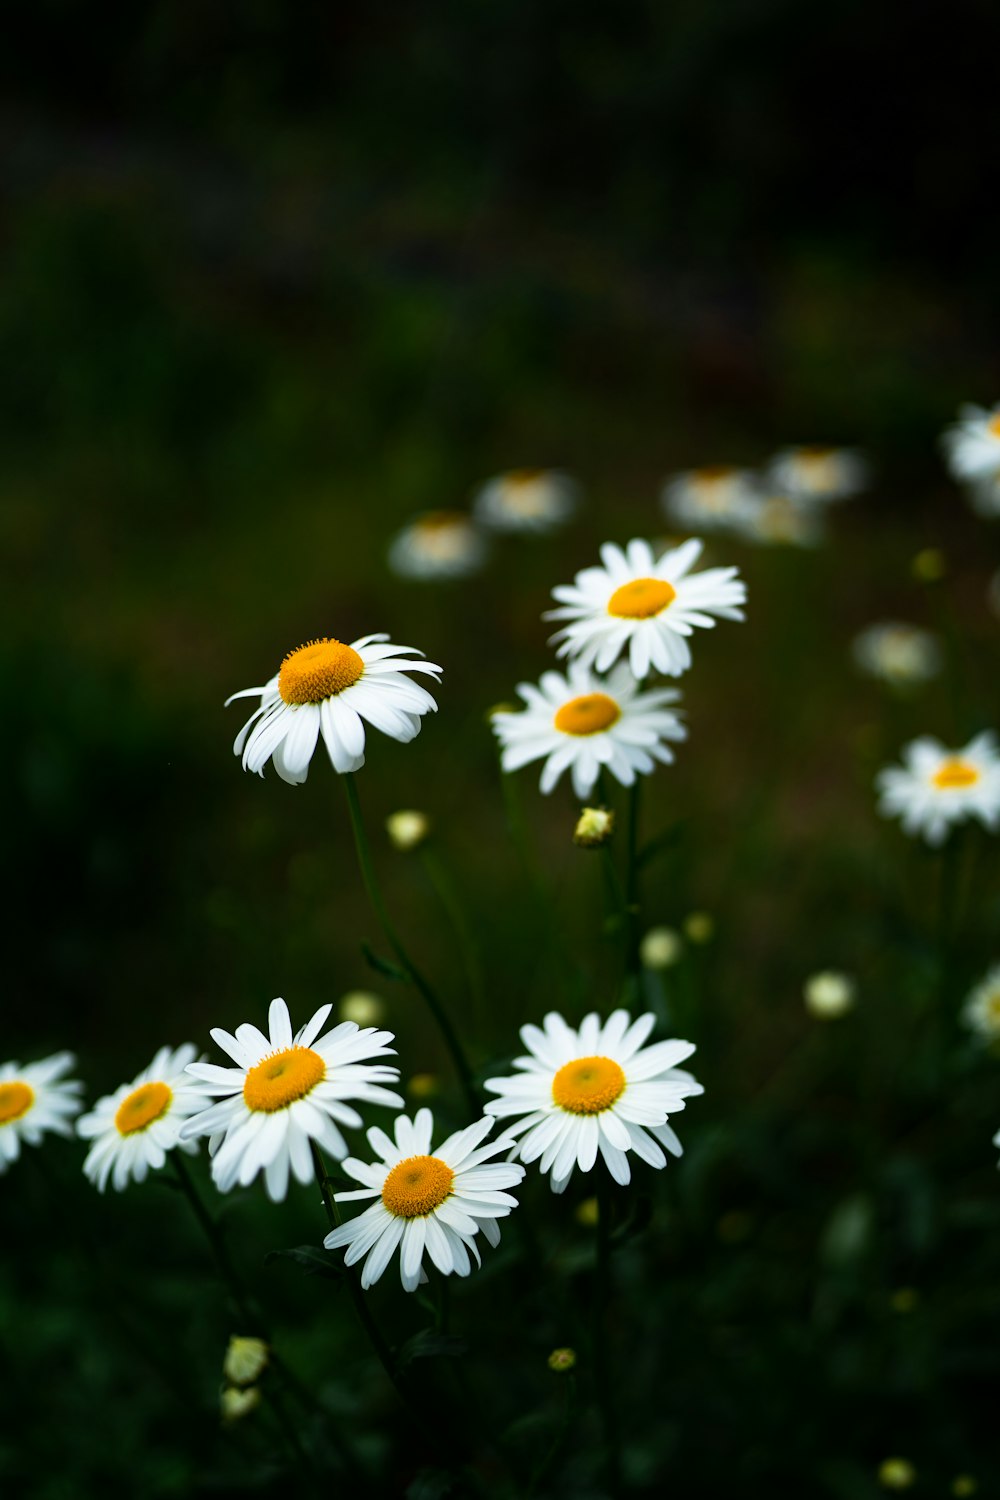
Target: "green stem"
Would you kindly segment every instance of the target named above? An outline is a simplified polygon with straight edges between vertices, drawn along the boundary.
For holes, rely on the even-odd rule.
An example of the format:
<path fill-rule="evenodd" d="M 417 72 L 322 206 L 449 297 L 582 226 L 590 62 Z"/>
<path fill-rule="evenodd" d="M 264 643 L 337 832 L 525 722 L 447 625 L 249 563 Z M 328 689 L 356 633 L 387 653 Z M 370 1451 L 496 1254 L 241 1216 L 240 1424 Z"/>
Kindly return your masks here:
<path fill-rule="evenodd" d="M 424 844 L 419 851 L 425 871 L 453 927 L 461 954 L 467 982 L 477 1017 L 483 1017 L 486 1009 L 485 983 L 479 949 L 456 886 L 443 862 L 434 849 Z"/>
<path fill-rule="evenodd" d="M 620 1444 L 614 1400 L 614 1386 L 607 1329 L 607 1310 L 611 1287 L 611 1199 L 610 1182 L 605 1171 L 599 1170 L 597 1176 L 598 1215 L 597 1262 L 593 1304 L 593 1344 L 595 1381 L 603 1428 L 609 1481 L 611 1493 L 616 1496 L 621 1492 Z"/>
<path fill-rule="evenodd" d="M 481 1114 L 481 1104 L 473 1080 L 471 1069 L 450 1020 L 431 986 L 406 952 L 389 916 L 376 875 L 362 815 L 353 772 L 340 777 L 345 787 L 361 874 L 372 908 L 397 959 L 429 1008 L 450 1054 L 473 1116 Z"/>
<path fill-rule="evenodd" d="M 628 946 L 626 958 L 626 971 L 629 976 L 638 976 L 640 971 L 639 952 L 639 919 L 640 915 L 638 891 L 639 873 L 638 857 L 641 781 L 638 777 L 629 790 L 627 836 L 626 896 L 628 911 Z"/>
<path fill-rule="evenodd" d="M 222 1231 L 207 1209 L 198 1192 L 181 1151 L 175 1150 L 169 1155 L 175 1175 L 212 1250 L 220 1277 L 226 1285 L 239 1315 L 246 1325 L 245 1333 L 257 1333 L 270 1341 L 262 1317 L 251 1308 L 249 1296 L 231 1259 Z"/>
<path fill-rule="evenodd" d="M 555 1463 L 563 1446 L 568 1438 L 575 1411 L 576 1399 L 576 1378 L 571 1372 L 559 1377 L 564 1387 L 560 1418 L 551 1445 L 532 1474 L 527 1492 L 529 1498 L 534 1495 Z"/>

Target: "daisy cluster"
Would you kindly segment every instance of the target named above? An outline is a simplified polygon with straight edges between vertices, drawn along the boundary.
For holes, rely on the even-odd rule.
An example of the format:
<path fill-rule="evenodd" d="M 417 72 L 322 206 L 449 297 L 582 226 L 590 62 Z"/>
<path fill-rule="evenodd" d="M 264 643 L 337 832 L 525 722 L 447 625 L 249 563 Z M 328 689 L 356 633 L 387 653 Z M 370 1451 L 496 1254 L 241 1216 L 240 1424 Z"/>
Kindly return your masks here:
<path fill-rule="evenodd" d="M 960 408 L 957 421 L 945 430 L 941 442 L 947 465 L 952 475 L 962 488 L 972 509 L 985 518 L 1000 517 L 1000 403 L 989 410 L 974 404 L 965 404 Z"/>

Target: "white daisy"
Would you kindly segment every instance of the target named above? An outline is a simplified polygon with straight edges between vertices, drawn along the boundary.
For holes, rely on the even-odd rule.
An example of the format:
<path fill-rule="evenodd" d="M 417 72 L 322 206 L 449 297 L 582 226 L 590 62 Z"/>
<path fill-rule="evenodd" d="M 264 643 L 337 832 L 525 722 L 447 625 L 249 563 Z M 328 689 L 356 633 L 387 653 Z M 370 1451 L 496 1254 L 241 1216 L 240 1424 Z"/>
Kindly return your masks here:
<path fill-rule="evenodd" d="M 766 490 L 748 501 L 741 518 L 739 530 L 751 542 L 766 545 L 784 545 L 811 547 L 818 545 L 823 538 L 823 526 L 815 505 L 787 494 Z"/>
<path fill-rule="evenodd" d="M 692 1075 L 675 1067 L 695 1051 L 693 1044 L 676 1039 L 642 1047 L 656 1020 L 649 1012 L 631 1023 L 628 1011 L 615 1010 L 603 1025 L 595 1012 L 586 1016 L 578 1030 L 570 1027 L 558 1013 L 546 1014 L 542 1029 L 532 1025 L 522 1027 L 520 1035 L 531 1055 L 514 1059 L 517 1075 L 486 1080 L 484 1088 L 501 1096 L 485 1104 L 486 1113 L 505 1118 L 523 1116 L 502 1129 L 505 1141 L 520 1136 L 515 1154 L 527 1162 L 539 1159 L 542 1172 L 551 1171 L 551 1187 L 558 1194 L 565 1189 L 576 1166 L 586 1173 L 594 1167 L 599 1151 L 616 1183 L 630 1182 L 629 1151 L 657 1169 L 667 1164 L 662 1146 L 678 1157 L 683 1149 L 666 1116 L 684 1108 L 686 1098 L 704 1092 Z"/>
<path fill-rule="evenodd" d="M 881 795 L 879 810 L 885 816 L 901 815 L 904 829 L 911 834 L 922 834 L 930 844 L 940 845 L 952 824 L 976 816 L 992 831 L 1000 822 L 1000 749 L 992 732 L 983 732 L 961 750 L 950 750 L 931 737 L 918 738 L 903 749 L 903 766 L 881 770 L 875 784 Z"/>
<path fill-rule="evenodd" d="M 80 1082 L 61 1079 L 61 1075 L 75 1065 L 75 1056 L 67 1051 L 23 1067 L 15 1062 L 0 1064 L 0 1175 L 18 1158 L 22 1141 L 30 1146 L 38 1145 L 46 1131 L 72 1137 L 72 1120 L 82 1107 L 77 1095 L 83 1090 Z"/>
<path fill-rule="evenodd" d="M 880 622 L 871 625 L 856 635 L 852 645 L 852 653 L 857 666 L 868 675 L 897 686 L 917 685 L 927 681 L 939 674 L 942 664 L 942 654 L 938 637 L 913 625 L 897 622 Z"/>
<path fill-rule="evenodd" d="M 540 784 L 542 793 L 550 793 L 565 770 L 570 769 L 576 797 L 587 798 L 604 766 L 623 785 L 632 785 L 637 773 L 649 774 L 657 763 L 670 763 L 675 757 L 665 741 L 685 739 L 687 731 L 676 714 L 664 705 L 678 701 L 680 694 L 670 688 L 644 692 L 623 663 L 606 679 L 595 676 L 585 667 L 573 662 L 566 676 L 554 671 L 544 673 L 538 685 L 520 684 L 516 689 L 528 707 L 519 713 L 496 711 L 490 721 L 503 747 L 501 760 L 504 771 L 513 771 L 532 761 L 545 758 Z"/>
<path fill-rule="evenodd" d="M 381 1085 L 397 1081 L 398 1068 L 368 1061 L 391 1054 L 392 1033 L 345 1022 L 320 1035 L 333 1006 L 323 1005 L 294 1037 L 286 1004 L 280 997 L 270 1003 L 268 1037 L 250 1023 L 237 1027 L 235 1037 L 220 1029 L 210 1031 L 214 1040 L 235 1062 L 236 1068 L 190 1062 L 186 1071 L 199 1081 L 200 1094 L 222 1096 L 219 1101 L 186 1121 L 179 1132 L 182 1140 L 211 1135 L 212 1171 L 217 1188 L 226 1193 L 237 1183 L 245 1187 L 263 1169 L 268 1195 L 276 1202 L 285 1198 L 290 1170 L 299 1182 L 308 1182 L 313 1174 L 310 1140 L 341 1160 L 348 1150 L 339 1126 L 361 1127 L 361 1117 L 346 1101 L 351 1100 L 400 1107 L 403 1099 Z"/>
<path fill-rule="evenodd" d="M 523 469 L 509 471 L 490 479 L 479 488 L 474 497 L 473 508 L 476 518 L 491 529 L 508 532 L 547 532 L 565 524 L 577 510 L 579 502 L 579 486 L 567 475 L 557 470 Z"/>
<path fill-rule="evenodd" d="M 987 519 L 994 519 L 1000 516 L 1000 467 L 977 476 L 968 483 L 966 491 L 971 507 L 975 513 Z"/>
<path fill-rule="evenodd" d="M 465 577 L 478 572 L 486 561 L 487 549 L 485 538 L 467 514 L 457 510 L 435 510 L 421 514 L 394 536 L 389 547 L 387 559 L 390 568 L 399 576 L 427 581 Z"/>
<path fill-rule="evenodd" d="M 756 482 L 750 471 L 730 466 L 716 465 L 684 471 L 673 476 L 665 483 L 661 492 L 661 505 L 668 518 L 679 526 L 693 528 L 699 531 L 722 530 L 741 527 L 748 505 L 756 495 Z"/>
<path fill-rule="evenodd" d="M 869 477 L 868 465 L 860 453 L 853 449 L 809 445 L 789 448 L 778 453 L 767 466 L 768 478 L 775 487 L 796 499 L 829 502 L 851 497 L 864 489 Z"/>
<path fill-rule="evenodd" d="M 84 1174 L 103 1192 L 111 1175 L 114 1189 L 121 1192 L 130 1181 L 143 1182 L 149 1171 L 163 1167 L 168 1152 L 180 1144 L 179 1134 L 182 1123 L 205 1106 L 203 1094 L 186 1074 L 186 1067 L 198 1056 L 196 1046 L 187 1043 L 176 1049 L 161 1047 L 148 1067 L 130 1083 L 121 1086 L 112 1094 L 100 1099 L 91 1112 L 76 1121 L 77 1135 L 93 1142 L 83 1165 Z M 184 1142 L 180 1148 L 190 1153 L 197 1152 L 197 1142 Z"/>
<path fill-rule="evenodd" d="M 365 721 L 401 743 L 409 742 L 419 733 L 421 716 L 438 707 L 429 692 L 404 674 L 422 672 L 437 680 L 442 669 L 436 664 L 406 658 L 422 655 L 413 648 L 387 644 L 386 633 L 363 636 L 349 645 L 327 637 L 303 645 L 286 655 L 277 674 L 263 686 L 239 691 L 226 700 L 226 706 L 239 698 L 260 696 L 260 705 L 235 738 L 234 753 L 242 756 L 243 768 L 261 774 L 269 758 L 281 778 L 292 785 L 306 781 L 309 763 L 321 735 L 336 772 L 353 772 L 365 765 Z"/>
<path fill-rule="evenodd" d="M 709 569 L 690 576 L 690 570 L 703 549 L 700 539 L 691 539 L 656 558 L 647 542 L 633 539 L 624 550 L 609 542 L 601 547 L 602 566 L 579 571 L 572 586 L 559 586 L 552 591 L 560 606 L 545 617 L 571 621 L 552 637 L 560 656 L 568 656 L 601 672 L 606 670 L 626 651 L 635 677 L 642 679 L 652 669 L 673 677 L 682 674 L 692 663 L 687 638 L 696 626 L 714 627 L 713 616 L 742 621 L 746 590 L 734 567 Z"/>
<path fill-rule="evenodd" d="M 949 467 L 954 477 L 959 480 L 975 480 L 1000 470 L 1000 404 L 989 410 L 970 403 L 959 408 L 959 420 L 943 432 L 941 441 Z"/>
<path fill-rule="evenodd" d="M 1000 1039 L 1000 965 L 995 965 L 973 989 L 968 996 L 962 1011 L 962 1019 L 965 1025 L 985 1042 L 994 1042 Z"/>
<path fill-rule="evenodd" d="M 377 1199 L 363 1214 L 329 1233 L 323 1243 L 330 1249 L 348 1246 L 345 1263 L 350 1266 L 365 1257 L 360 1284 L 367 1290 L 383 1273 L 398 1247 L 403 1289 L 412 1292 L 425 1277 L 422 1262 L 425 1253 L 442 1274 L 468 1275 L 471 1268 L 470 1253 L 481 1264 L 475 1238 L 479 1230 L 494 1248 L 501 1241 L 498 1221 L 518 1205 L 507 1189 L 518 1185 L 525 1175 L 523 1167 L 489 1160 L 510 1146 L 504 1138 L 482 1145 L 494 1122 L 487 1117 L 454 1134 L 431 1154 L 433 1117 L 424 1107 L 411 1120 L 402 1114 L 395 1121 L 395 1141 L 377 1127 L 367 1132 L 369 1143 L 380 1160 L 371 1164 L 348 1158 L 342 1169 L 365 1186 L 359 1190 L 336 1193 L 337 1201 Z"/>

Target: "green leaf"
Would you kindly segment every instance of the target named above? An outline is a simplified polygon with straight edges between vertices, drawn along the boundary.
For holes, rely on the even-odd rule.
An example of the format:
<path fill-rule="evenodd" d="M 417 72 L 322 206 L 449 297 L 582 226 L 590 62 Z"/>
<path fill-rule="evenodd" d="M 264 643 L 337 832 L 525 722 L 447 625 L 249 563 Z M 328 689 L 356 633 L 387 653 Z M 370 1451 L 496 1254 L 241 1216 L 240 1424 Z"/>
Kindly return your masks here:
<path fill-rule="evenodd" d="M 268 1253 L 264 1259 L 265 1266 L 279 1259 L 291 1260 L 306 1275 L 322 1277 L 336 1281 L 342 1280 L 346 1272 L 341 1260 L 320 1247 L 308 1245 L 277 1250 Z"/>
<path fill-rule="evenodd" d="M 410 983 L 409 976 L 401 967 L 377 954 L 366 941 L 362 941 L 360 946 L 365 959 L 371 968 L 382 975 L 404 983 Z"/>
<path fill-rule="evenodd" d="M 397 1361 L 398 1368 L 402 1369 L 418 1359 L 435 1357 L 458 1358 L 467 1352 L 468 1345 L 464 1340 L 455 1336 L 441 1334 L 428 1329 L 419 1332 L 404 1343 L 398 1352 Z"/>

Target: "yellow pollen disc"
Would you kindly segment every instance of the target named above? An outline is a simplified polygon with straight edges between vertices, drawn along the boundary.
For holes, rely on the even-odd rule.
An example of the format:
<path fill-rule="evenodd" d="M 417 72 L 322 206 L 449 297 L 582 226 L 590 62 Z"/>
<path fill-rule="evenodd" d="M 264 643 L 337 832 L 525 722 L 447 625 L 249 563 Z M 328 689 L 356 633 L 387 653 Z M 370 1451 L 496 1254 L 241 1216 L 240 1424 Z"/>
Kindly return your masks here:
<path fill-rule="evenodd" d="M 505 477 L 507 483 L 514 486 L 525 486 L 534 484 L 543 477 L 545 471 L 540 469 L 529 469 L 510 470 Z"/>
<path fill-rule="evenodd" d="M 835 450 L 825 446 L 807 446 L 800 449 L 798 453 L 798 458 L 807 463 L 824 463 L 833 457 Z"/>
<path fill-rule="evenodd" d="M 248 1071 L 243 1088 L 244 1102 L 251 1111 L 272 1113 L 288 1107 L 297 1100 L 303 1098 L 326 1076 L 326 1064 L 323 1058 L 310 1047 L 294 1046 L 269 1056 Z"/>
<path fill-rule="evenodd" d="M 735 471 L 728 465 L 711 465 L 702 467 L 693 472 L 695 480 L 699 484 L 714 485 L 729 478 Z"/>
<path fill-rule="evenodd" d="M 405 1159 L 392 1168 L 385 1180 L 382 1191 L 383 1205 L 395 1216 L 409 1219 L 425 1216 L 436 1210 L 451 1193 L 455 1173 L 441 1159 L 428 1155 L 419 1155 Z"/>
<path fill-rule="evenodd" d="M 676 591 L 668 581 L 652 578 L 640 578 L 623 585 L 612 594 L 607 606 L 609 615 L 625 618 L 645 619 L 658 615 L 676 599 Z"/>
<path fill-rule="evenodd" d="M 562 1109 L 575 1114 L 586 1115 L 598 1114 L 610 1108 L 624 1091 L 626 1083 L 625 1074 L 618 1063 L 607 1057 L 593 1056 L 574 1060 L 560 1068 L 553 1079 L 552 1094 L 554 1102 Z"/>
<path fill-rule="evenodd" d="M 19 1080 L 0 1083 L 0 1125 L 12 1123 L 26 1114 L 34 1102 L 34 1093 L 30 1086 Z"/>
<path fill-rule="evenodd" d="M 992 417 L 989 423 L 989 430 L 992 436 L 996 437 L 1000 437 L 1000 414 L 997 415 Z"/>
<path fill-rule="evenodd" d="M 420 532 L 426 532 L 435 533 L 452 529 L 457 526 L 465 526 L 465 516 L 461 511 L 437 510 L 423 513 L 414 523 L 415 528 Z"/>
<path fill-rule="evenodd" d="M 123 1100 L 116 1113 L 115 1125 L 120 1135 L 125 1136 L 144 1130 L 167 1111 L 174 1095 L 164 1082 L 156 1081 L 142 1085 Z"/>
<path fill-rule="evenodd" d="M 980 774 L 977 768 L 957 758 L 952 758 L 945 761 L 934 775 L 933 780 L 936 786 L 941 789 L 965 788 L 974 785 L 979 779 Z"/>
<path fill-rule="evenodd" d="M 353 648 L 335 639 L 325 638 L 305 644 L 288 654 L 282 663 L 279 673 L 278 690 L 283 700 L 290 704 L 318 703 L 343 691 L 358 681 L 364 672 L 364 660 Z"/>
<path fill-rule="evenodd" d="M 562 733 L 578 736 L 590 735 L 606 730 L 620 718 L 621 712 L 616 702 L 605 693 L 592 693 L 575 698 L 562 705 L 554 717 L 554 727 Z"/>

